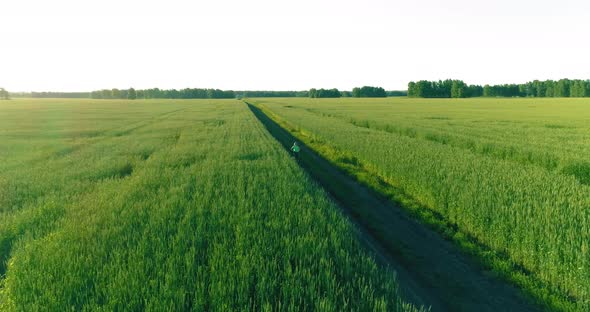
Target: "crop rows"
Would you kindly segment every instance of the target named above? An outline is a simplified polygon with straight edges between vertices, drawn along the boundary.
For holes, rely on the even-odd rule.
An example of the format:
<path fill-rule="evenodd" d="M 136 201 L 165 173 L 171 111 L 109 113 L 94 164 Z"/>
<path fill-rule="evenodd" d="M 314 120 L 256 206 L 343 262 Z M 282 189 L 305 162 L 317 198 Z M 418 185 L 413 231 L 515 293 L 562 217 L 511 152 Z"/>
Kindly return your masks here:
<path fill-rule="evenodd" d="M 516 265 L 543 283 L 539 286 L 560 294 L 571 302 L 561 307 L 587 310 L 590 303 L 590 200 L 588 142 L 589 135 L 587 122 L 590 118 L 587 100 L 552 99 L 548 100 L 515 99 L 451 100 L 415 100 L 411 99 L 361 100 L 348 99 L 333 100 L 287 99 L 265 100 L 255 100 L 320 143 L 324 142 L 339 150 L 349 152 L 364 165 L 393 185 L 398 186 L 425 206 L 439 213 L 449 222 L 499 254 L 504 254 Z"/>
<path fill-rule="evenodd" d="M 378 266 L 357 240 L 352 227 L 320 188 L 311 182 L 257 121 L 245 105 L 236 101 L 145 101 L 134 103 L 124 101 L 36 100 L 16 100 L 0 107 L 0 237 L 0 309 L 10 311 L 63 310 L 147 310 L 151 311 L 174 310 L 217 311 L 240 310 L 316 310 L 331 311 L 354 310 L 416 310 L 399 298 L 394 273 Z"/>

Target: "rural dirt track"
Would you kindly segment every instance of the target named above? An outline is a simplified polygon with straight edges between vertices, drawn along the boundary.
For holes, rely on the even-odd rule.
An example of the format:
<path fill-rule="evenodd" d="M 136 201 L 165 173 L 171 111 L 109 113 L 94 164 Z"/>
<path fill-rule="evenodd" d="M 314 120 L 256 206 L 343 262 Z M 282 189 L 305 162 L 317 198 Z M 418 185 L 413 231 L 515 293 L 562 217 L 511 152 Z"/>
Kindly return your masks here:
<path fill-rule="evenodd" d="M 407 300 L 418 305 L 430 306 L 432 311 L 539 311 L 540 309 L 523 296 L 521 292 L 513 286 L 494 277 L 460 252 L 457 248 L 436 233 L 412 219 L 395 204 L 382 198 L 356 181 L 351 177 L 311 150 L 272 120 L 259 109 L 247 103 L 249 108 L 275 139 L 288 149 L 294 141 L 300 142 L 302 149 L 299 162 L 300 166 L 328 192 L 355 225 L 359 232 L 359 237 L 375 252 L 377 260 L 391 267 L 396 271 L 401 290 Z M 387 242 L 383 242 L 383 237 L 389 238 Z"/>

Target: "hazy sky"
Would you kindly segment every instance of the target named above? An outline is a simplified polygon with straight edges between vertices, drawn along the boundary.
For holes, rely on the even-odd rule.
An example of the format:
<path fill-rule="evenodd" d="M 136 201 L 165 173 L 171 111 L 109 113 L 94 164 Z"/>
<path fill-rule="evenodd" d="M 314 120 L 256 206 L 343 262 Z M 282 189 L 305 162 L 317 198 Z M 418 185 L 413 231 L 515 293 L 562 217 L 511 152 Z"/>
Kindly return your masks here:
<path fill-rule="evenodd" d="M 497 1 L 451 0 L 386 1 L 378 0 L 350 1 L 292 0 L 206 1 L 162 0 L 158 1 L 92 0 L 3 0 L 0 4 L 0 86 L 12 91 L 82 91 L 106 88 L 177 88 L 192 87 L 234 89 L 292 90 L 335 87 L 344 90 L 363 85 L 381 86 L 389 90 L 405 89 L 409 80 L 454 78 L 477 84 L 519 82 L 537 79 L 582 78 L 590 80 L 590 1 L 584 0 L 501 0 Z"/>

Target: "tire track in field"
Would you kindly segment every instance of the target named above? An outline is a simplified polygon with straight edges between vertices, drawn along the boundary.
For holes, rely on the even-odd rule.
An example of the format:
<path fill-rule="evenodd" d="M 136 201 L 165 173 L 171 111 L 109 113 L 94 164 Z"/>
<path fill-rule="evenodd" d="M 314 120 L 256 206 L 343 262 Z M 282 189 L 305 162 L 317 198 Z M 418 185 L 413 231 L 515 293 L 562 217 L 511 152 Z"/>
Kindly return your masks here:
<path fill-rule="evenodd" d="M 358 183 L 354 179 L 308 148 L 256 107 L 246 102 L 252 112 L 278 142 L 288 149 L 295 140 L 302 146 L 299 165 L 329 193 L 356 226 L 360 238 L 376 255 L 378 261 L 393 268 L 397 273 L 400 288 L 405 299 L 417 305 L 431 306 L 432 311 L 537 311 L 541 309 L 534 305 L 515 287 L 494 277 L 462 253 L 454 246 L 432 230 L 412 219 L 399 207 Z"/>

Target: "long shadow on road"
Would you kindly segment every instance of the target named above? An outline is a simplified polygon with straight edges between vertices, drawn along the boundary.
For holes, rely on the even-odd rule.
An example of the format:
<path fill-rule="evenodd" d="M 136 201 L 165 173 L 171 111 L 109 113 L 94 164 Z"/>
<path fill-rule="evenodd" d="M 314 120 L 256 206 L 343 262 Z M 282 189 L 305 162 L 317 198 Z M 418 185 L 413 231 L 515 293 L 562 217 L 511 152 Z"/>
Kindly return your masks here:
<path fill-rule="evenodd" d="M 516 288 L 491 276 L 449 242 L 436 233 L 407 216 L 399 207 L 358 183 L 355 179 L 342 171 L 310 149 L 271 119 L 256 106 L 246 103 L 249 108 L 275 139 L 288 149 L 296 140 L 302 147 L 299 163 L 301 167 L 327 191 L 358 229 L 360 238 L 369 248 L 373 250 L 378 261 L 393 268 L 396 272 L 402 293 L 408 301 L 418 305 L 431 306 L 431 311 L 535 311 L 539 310 Z"/>

